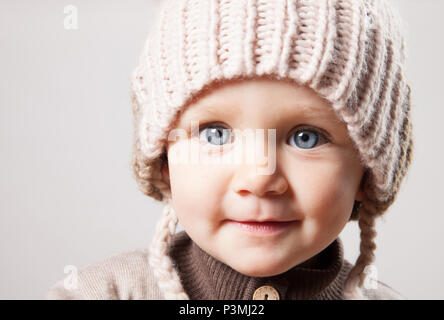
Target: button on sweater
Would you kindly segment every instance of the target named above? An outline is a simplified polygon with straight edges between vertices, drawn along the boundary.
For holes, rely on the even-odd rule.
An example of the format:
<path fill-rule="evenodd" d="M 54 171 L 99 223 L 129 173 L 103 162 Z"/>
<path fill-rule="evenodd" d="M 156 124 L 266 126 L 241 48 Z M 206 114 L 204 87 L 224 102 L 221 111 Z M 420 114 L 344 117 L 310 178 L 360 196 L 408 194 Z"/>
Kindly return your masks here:
<path fill-rule="evenodd" d="M 184 231 L 175 234 L 168 251 L 181 280 L 182 284 L 190 299 L 201 300 L 246 300 L 267 298 L 270 293 L 270 299 L 291 300 L 307 299 L 318 300 L 343 300 L 343 287 L 347 275 L 352 266 L 343 256 L 343 246 L 339 237 L 317 255 L 281 274 L 269 277 L 252 277 L 240 273 L 203 251 Z M 164 296 L 158 286 L 153 273 L 148 263 L 148 249 L 137 249 L 119 253 L 97 262 L 78 269 L 76 286 L 65 286 L 65 279 L 58 280 L 46 293 L 45 299 L 108 299 L 163 300 Z M 363 289 L 364 298 L 372 300 L 401 299 L 407 299 L 387 285 L 379 281 L 375 280 L 377 284 L 376 288 Z"/>

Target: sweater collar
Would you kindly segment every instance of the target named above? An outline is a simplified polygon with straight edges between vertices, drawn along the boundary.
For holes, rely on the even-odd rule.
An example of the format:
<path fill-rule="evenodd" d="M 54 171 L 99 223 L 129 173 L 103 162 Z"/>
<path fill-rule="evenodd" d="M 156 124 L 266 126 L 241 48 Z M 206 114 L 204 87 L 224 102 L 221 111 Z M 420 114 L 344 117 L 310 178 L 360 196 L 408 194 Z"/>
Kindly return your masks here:
<path fill-rule="evenodd" d="M 342 288 L 346 273 L 344 269 L 343 246 L 339 237 L 320 253 L 306 261 L 279 275 L 268 277 L 252 277 L 240 273 L 203 251 L 184 231 L 175 234 L 169 248 L 169 253 L 184 288 L 191 300 L 251 300 L 256 289 L 264 285 L 273 286 L 279 293 L 280 299 L 290 300 L 307 299 L 342 299 Z"/>

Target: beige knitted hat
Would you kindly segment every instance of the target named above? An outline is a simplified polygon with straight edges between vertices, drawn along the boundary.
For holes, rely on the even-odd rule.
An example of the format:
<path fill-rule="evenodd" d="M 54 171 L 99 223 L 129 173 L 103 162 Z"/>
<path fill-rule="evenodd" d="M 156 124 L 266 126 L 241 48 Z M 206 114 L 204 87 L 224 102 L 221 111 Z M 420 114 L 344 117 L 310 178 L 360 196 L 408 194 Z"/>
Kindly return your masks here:
<path fill-rule="evenodd" d="M 211 84 L 226 79 L 247 78 L 264 75 L 276 79 L 290 80 L 313 89 L 320 95 L 330 101 L 338 117 L 344 121 L 366 167 L 364 199 L 351 216 L 351 220 L 357 220 L 361 231 L 360 254 L 348 276 L 344 292 L 346 299 L 362 299 L 359 288 L 363 285 L 365 277 L 364 268 L 374 261 L 375 218 L 382 215 L 394 201 L 411 161 L 413 143 L 410 116 L 410 89 L 405 76 L 405 47 L 401 24 L 387 0 L 164 0 L 157 20 L 150 32 L 137 66 L 131 76 L 131 95 L 135 124 L 133 164 L 134 174 L 142 193 L 165 203 L 162 217 L 158 224 L 150 249 L 150 264 L 166 299 L 189 299 L 167 253 L 167 247 L 175 231 L 178 220 L 171 203 L 170 185 L 162 179 L 161 168 L 166 160 L 165 148 L 168 135 L 183 108 Z"/>

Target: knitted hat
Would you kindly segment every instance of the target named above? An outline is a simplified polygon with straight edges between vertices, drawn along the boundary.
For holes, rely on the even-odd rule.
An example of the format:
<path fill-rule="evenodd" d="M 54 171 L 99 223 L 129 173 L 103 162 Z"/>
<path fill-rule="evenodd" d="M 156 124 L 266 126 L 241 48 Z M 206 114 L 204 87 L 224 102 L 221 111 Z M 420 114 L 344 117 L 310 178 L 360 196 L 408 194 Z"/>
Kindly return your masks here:
<path fill-rule="evenodd" d="M 374 261 L 375 218 L 382 215 L 394 201 L 411 161 L 413 142 L 410 115 L 410 89 L 405 76 L 405 48 L 401 23 L 388 2 L 379 0 L 164 0 L 157 20 L 150 32 L 136 68 L 131 75 L 131 96 L 135 126 L 133 162 L 134 175 L 143 193 L 164 203 L 163 215 L 157 226 L 150 250 L 150 264 L 166 299 L 189 299 L 166 251 L 179 222 L 172 206 L 170 184 L 162 179 L 161 169 L 166 160 L 166 144 L 169 131 L 173 129 L 181 111 L 194 99 L 212 84 L 231 79 L 245 79 L 262 76 L 279 80 L 285 80 L 309 87 L 330 102 L 340 120 L 345 122 L 350 136 L 366 169 L 363 182 L 364 198 L 350 219 L 358 221 L 361 232 L 360 254 L 348 275 L 344 290 L 346 299 L 358 299 L 365 279 L 364 268 Z"/>

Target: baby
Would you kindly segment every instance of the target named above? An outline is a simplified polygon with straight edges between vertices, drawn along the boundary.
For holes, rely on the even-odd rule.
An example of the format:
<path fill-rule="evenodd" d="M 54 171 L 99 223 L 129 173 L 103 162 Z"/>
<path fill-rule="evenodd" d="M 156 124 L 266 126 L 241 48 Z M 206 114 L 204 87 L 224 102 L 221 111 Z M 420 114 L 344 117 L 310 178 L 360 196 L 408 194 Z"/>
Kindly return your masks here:
<path fill-rule="evenodd" d="M 410 117 L 410 89 L 404 73 L 405 49 L 400 23 L 387 2 L 383 0 L 235 0 L 170 0 L 165 2 L 132 76 L 132 96 L 135 130 L 133 165 L 135 177 L 143 193 L 164 203 L 164 209 L 149 249 L 134 250 L 118 254 L 81 270 L 77 288 L 67 290 L 60 281 L 49 290 L 48 299 L 404 299 L 401 295 L 387 285 L 368 276 L 368 268 L 374 261 L 375 219 L 383 214 L 394 201 L 411 161 L 413 144 Z M 338 236 L 349 221 L 357 221 L 361 230 L 360 256 L 353 265 L 344 258 L 342 242 Z M 175 233 L 179 220 L 185 230 Z"/>

